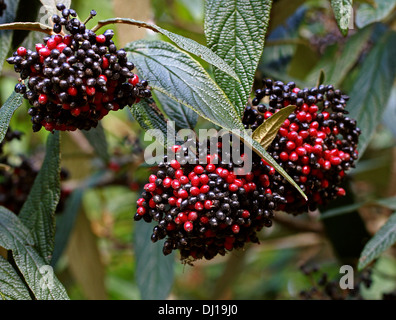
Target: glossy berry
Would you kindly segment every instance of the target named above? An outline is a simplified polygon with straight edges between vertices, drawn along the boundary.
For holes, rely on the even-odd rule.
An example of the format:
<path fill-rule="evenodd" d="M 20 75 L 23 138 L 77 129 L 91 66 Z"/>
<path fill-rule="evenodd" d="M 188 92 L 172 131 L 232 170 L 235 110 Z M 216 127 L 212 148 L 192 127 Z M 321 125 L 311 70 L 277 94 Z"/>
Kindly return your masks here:
<path fill-rule="evenodd" d="M 133 63 L 127 60 L 125 49 L 117 49 L 112 39 L 114 35 L 113 30 L 107 30 L 102 34 L 98 34 L 86 28 L 85 24 L 76 18 L 77 14 L 73 9 L 68 9 L 60 3 L 57 7 L 61 14 L 52 16 L 54 35 L 44 38 L 42 42 L 35 45 L 35 50 L 30 50 L 20 46 L 6 62 L 15 66 L 14 70 L 19 74 L 20 82 L 15 88 L 16 92 L 24 95 L 35 111 L 31 119 L 33 126 L 33 131 L 38 131 L 42 128 L 48 130 L 73 131 L 77 129 L 87 130 L 97 126 L 99 121 L 111 111 L 122 109 L 127 105 L 131 106 L 142 98 L 148 98 L 152 95 L 147 81 L 139 79 L 132 71 L 135 67 Z M 91 18 L 95 15 L 95 11 L 91 11 Z"/>
<path fill-rule="evenodd" d="M 137 212 L 133 218 L 147 222 L 155 221 L 158 225 L 153 228 L 152 241 L 164 240 L 163 253 L 168 254 L 175 250 L 179 250 L 182 262 L 191 259 L 211 259 L 219 254 L 223 255 L 228 251 L 244 247 L 247 242 L 258 242 L 257 232 L 264 227 L 270 227 L 272 223 L 273 211 L 278 205 L 286 203 L 286 199 L 274 190 L 270 177 L 274 176 L 274 169 L 262 161 L 258 156 L 254 154 L 252 171 L 240 176 L 232 170 L 237 165 L 224 163 L 215 164 L 199 163 L 199 159 L 193 159 L 184 165 L 175 159 L 168 161 L 167 157 L 158 165 L 158 169 L 150 175 L 144 191 L 137 202 Z M 221 141 L 217 146 L 217 151 L 206 157 L 208 161 L 221 157 L 222 149 Z M 173 153 L 183 151 L 179 146 L 174 146 L 168 149 Z M 162 185 L 150 187 L 157 179 L 161 176 Z M 205 144 L 209 145 L 209 141 L 199 142 L 201 146 Z"/>
<path fill-rule="evenodd" d="M 360 130 L 356 125 L 356 121 L 346 116 L 349 112 L 345 110 L 348 97 L 332 86 L 321 86 L 320 88 L 302 89 L 297 88 L 294 83 L 285 84 L 277 80 L 277 87 L 273 87 L 273 80 L 264 80 L 264 89 L 259 89 L 253 102 L 254 107 L 246 107 L 243 119 L 244 127 L 255 129 L 262 123 L 261 114 L 265 117 L 266 113 L 273 113 L 288 105 L 297 105 L 295 111 L 285 120 L 276 137 L 268 148 L 268 152 L 285 170 L 289 175 L 295 179 L 303 189 L 308 198 L 307 202 L 302 198 L 296 189 L 291 187 L 283 177 L 276 173 L 277 185 L 281 185 L 288 204 L 282 204 L 276 209 L 296 214 L 305 212 L 326 204 L 337 197 L 345 195 L 345 190 L 340 187 L 345 175 L 345 171 L 354 166 L 354 162 L 358 157 L 357 147 Z M 269 105 L 262 104 L 261 99 L 268 97 Z M 290 95 L 290 88 L 293 88 Z"/>

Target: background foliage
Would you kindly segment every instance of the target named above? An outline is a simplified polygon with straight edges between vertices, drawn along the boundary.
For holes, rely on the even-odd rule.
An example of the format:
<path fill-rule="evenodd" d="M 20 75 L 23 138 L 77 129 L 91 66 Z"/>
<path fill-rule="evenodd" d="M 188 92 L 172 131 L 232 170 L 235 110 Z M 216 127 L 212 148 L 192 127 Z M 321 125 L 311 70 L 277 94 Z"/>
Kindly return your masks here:
<path fill-rule="evenodd" d="M 370 288 L 361 287 L 363 298 L 377 299 L 396 289 L 396 263 L 393 245 L 396 241 L 396 169 L 395 165 L 396 73 L 396 4 L 391 0 L 354 1 L 352 16 L 339 9 L 352 1 L 331 0 L 289 1 L 283 0 L 271 1 L 250 1 L 248 6 L 239 9 L 242 15 L 251 19 L 236 19 L 228 26 L 223 17 L 233 12 L 238 1 L 227 1 L 227 13 L 215 9 L 216 1 L 193 0 L 111 1 L 92 1 L 72 0 L 72 6 L 83 20 L 92 8 L 99 12 L 96 21 L 120 17 L 153 23 L 158 33 L 127 25 L 116 25 L 116 43 L 126 48 L 142 74 L 159 59 L 156 69 L 162 75 L 144 74 L 155 90 L 154 97 L 160 109 L 154 111 L 148 103 L 109 115 L 96 130 L 50 135 L 42 131 L 33 135 L 26 112 L 27 104 L 11 93 L 18 77 L 8 65 L 4 64 L 0 81 L 0 127 L 5 128 L 9 121 L 12 128 L 25 133 L 22 139 L 8 144 L 5 153 L 13 155 L 23 154 L 33 159 L 37 168 L 44 167 L 18 219 L 6 209 L 0 209 L 0 285 L 2 297 L 18 299 L 30 298 L 113 299 L 161 299 L 169 297 L 181 299 L 300 299 L 300 291 L 316 286 L 316 279 L 325 271 L 331 279 L 339 279 L 339 267 L 345 263 L 353 265 L 357 274 L 366 267 L 372 268 L 372 284 Z M 274 226 L 260 234 L 260 243 L 209 261 L 196 261 L 193 266 L 180 264 L 177 254 L 163 257 L 161 243 L 150 242 L 151 225 L 133 223 L 136 199 L 150 172 L 143 159 L 144 129 L 164 127 L 161 111 L 166 118 L 176 120 L 177 128 L 208 128 L 218 125 L 231 129 L 239 126 L 238 119 L 249 96 L 250 87 L 259 88 L 263 77 L 295 82 L 301 87 L 312 87 L 321 82 L 339 87 L 351 96 L 348 108 L 362 130 L 359 164 L 350 174 L 347 197 L 318 212 L 295 217 L 280 213 L 276 217 Z M 7 1 L 13 9 L 0 23 L 16 21 L 39 21 L 42 1 Z M 0 62 L 21 43 L 31 47 L 42 34 L 13 31 L 0 31 L 1 43 Z M 40 289 L 37 268 L 48 262 L 54 267 L 59 283 L 50 295 Z M 47 192 L 58 188 L 68 195 L 62 209 L 55 213 L 56 193 Z M 25 282 L 21 284 L 20 277 L 5 259 L 7 250 L 11 250 Z M 307 277 L 299 268 L 304 265 L 318 265 L 321 271 Z M 188 88 L 188 96 L 179 95 L 171 86 L 182 86 L 184 81 L 195 85 Z M 212 49 L 231 66 L 231 70 L 215 59 L 200 44 Z M 25 269 L 17 260 L 31 250 L 32 244 L 35 248 Z M 69 171 L 69 178 L 59 183 L 59 165 Z M 46 214 L 56 218 L 56 225 L 46 225 Z M 213 98 L 208 105 L 201 93 L 209 91 Z M 353 29 L 346 28 L 341 19 L 352 20 Z M 174 61 L 178 61 L 179 73 L 173 75 Z M 265 39 L 256 29 L 268 28 Z M 44 209 L 39 205 L 42 195 L 46 195 Z M 246 75 L 239 83 L 236 78 L 242 73 Z M 228 47 L 236 48 L 230 55 Z M 165 82 L 171 74 L 172 83 Z M 227 110 L 231 116 L 223 117 Z M 54 242 L 44 241 L 54 237 Z"/>

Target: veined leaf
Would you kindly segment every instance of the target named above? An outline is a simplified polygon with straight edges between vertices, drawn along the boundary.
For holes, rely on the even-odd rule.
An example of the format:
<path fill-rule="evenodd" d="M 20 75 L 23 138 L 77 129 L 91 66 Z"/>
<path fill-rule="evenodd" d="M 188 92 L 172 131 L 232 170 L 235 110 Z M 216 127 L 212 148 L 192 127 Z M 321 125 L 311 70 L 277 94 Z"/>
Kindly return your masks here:
<path fill-rule="evenodd" d="M 333 9 L 338 26 L 344 36 L 346 36 L 348 33 L 349 28 L 351 20 L 353 13 L 353 8 L 352 4 L 353 0 L 331 0 L 331 5 Z"/>
<path fill-rule="evenodd" d="M 210 64 L 218 68 L 230 76 L 237 81 L 239 81 L 238 77 L 234 70 L 220 57 L 214 52 L 210 49 L 191 39 L 169 31 L 160 27 L 156 25 L 132 19 L 124 18 L 114 18 L 116 19 L 103 20 L 98 22 L 98 27 L 96 27 L 96 30 L 104 24 L 108 22 L 119 23 L 127 23 L 141 27 L 147 28 L 151 30 L 162 34 L 166 36 L 178 46 L 182 49 L 199 57 Z"/>
<path fill-rule="evenodd" d="M 229 64 L 236 72 L 239 77 L 240 82 L 235 81 L 219 69 L 215 69 L 214 73 L 216 81 L 226 94 L 230 100 L 237 108 L 237 113 L 241 117 L 251 92 L 255 73 L 263 51 L 266 31 L 269 21 L 270 12 L 272 1 L 268 0 L 225 0 L 221 1 L 213 0 L 207 0 L 205 4 L 205 33 L 209 47 Z"/>
<path fill-rule="evenodd" d="M 10 50 L 12 42 L 13 30 L 0 30 L 0 73 L 1 73 L 5 60 Z M 14 22 L 16 15 L 17 9 L 19 4 L 19 0 L 5 0 L 5 4 L 7 5 L 7 9 L 5 10 L 3 14 L 0 18 L 0 24 L 10 23 Z"/>
<path fill-rule="evenodd" d="M 33 294 L 35 299 L 42 300 L 65 300 L 69 299 L 64 288 L 54 274 L 52 269 L 44 260 L 35 249 L 34 237 L 27 228 L 16 215 L 4 207 L 0 207 L 0 246 L 7 250 L 11 250 L 14 261 L 30 290 Z"/>
<path fill-rule="evenodd" d="M 348 108 L 351 118 L 356 119 L 358 126 L 362 132 L 359 139 L 359 151 L 360 155 L 364 152 L 377 126 L 380 122 L 388 100 L 390 96 L 392 86 L 396 76 L 396 32 L 392 31 L 388 31 L 380 38 L 365 60 L 358 75 L 350 94 L 350 99 L 348 103 Z"/>
<path fill-rule="evenodd" d="M 60 141 L 59 132 L 48 135 L 46 150 L 46 155 L 40 171 L 37 176 L 27 199 L 23 206 L 19 215 L 21 220 L 33 234 L 34 240 L 38 251 L 46 263 L 50 263 L 54 245 L 55 229 L 55 211 L 60 198 Z"/>
<path fill-rule="evenodd" d="M 146 41 L 142 40 L 128 44 L 126 48 L 135 62 L 139 71 L 150 83 L 152 88 L 167 95 L 174 100 L 190 108 L 209 121 L 239 136 L 294 186 L 296 187 L 305 198 L 304 194 L 295 182 L 290 177 L 261 146 L 258 142 L 254 140 L 247 134 L 234 106 L 225 95 L 224 93 L 201 66 L 187 54 L 174 46 L 168 43 L 160 41 Z"/>
<path fill-rule="evenodd" d="M 155 92 L 155 96 L 160 104 L 160 105 L 169 119 L 170 120 L 175 122 L 175 128 L 177 131 L 181 129 L 189 129 L 193 130 L 197 124 L 198 118 L 197 113 L 192 110 L 184 105 L 175 101 L 164 94 L 160 92 Z"/>
<path fill-rule="evenodd" d="M 261 146 L 266 150 L 275 138 L 279 130 L 285 121 L 291 113 L 295 110 L 296 106 L 291 106 L 291 105 L 281 109 L 261 124 L 254 132 L 252 136 L 253 139 L 259 142 Z"/>
<path fill-rule="evenodd" d="M 396 243 L 396 213 L 393 213 L 389 218 L 387 222 L 380 229 L 366 245 L 363 250 L 360 257 L 358 267 L 360 270 L 367 266 L 371 262 L 380 256 L 383 252 Z"/>
<path fill-rule="evenodd" d="M 360 5 L 356 12 L 356 24 L 360 29 L 367 25 L 376 22 L 381 21 L 392 13 L 396 7 L 396 2 L 393 0 L 373 0 L 374 3 L 368 4 L 365 3 Z"/>
<path fill-rule="evenodd" d="M 131 113 L 135 119 L 145 131 L 150 130 L 151 135 L 155 137 L 162 146 L 166 147 L 168 143 L 168 135 L 170 139 L 177 136 L 175 131 L 173 127 L 167 125 L 167 122 L 163 115 L 156 105 L 153 99 L 142 99 L 140 102 L 129 107 Z"/>
<path fill-rule="evenodd" d="M 28 289 L 20 278 L 15 270 L 10 263 L 1 256 L 0 257 L 0 300 L 31 300 Z"/>
<path fill-rule="evenodd" d="M 0 143 L 2 142 L 7 132 L 11 118 L 14 113 L 22 104 L 23 100 L 23 96 L 14 92 L 11 95 L 0 109 Z"/>
<path fill-rule="evenodd" d="M 174 253 L 164 257 L 162 250 L 163 246 L 163 241 L 159 241 L 153 244 L 150 239 L 154 225 L 145 223 L 138 226 L 134 233 L 134 245 L 136 257 L 136 281 L 140 291 L 142 300 L 162 300 L 167 298 L 170 292 L 173 282 L 174 272 L 173 268 L 174 264 Z"/>

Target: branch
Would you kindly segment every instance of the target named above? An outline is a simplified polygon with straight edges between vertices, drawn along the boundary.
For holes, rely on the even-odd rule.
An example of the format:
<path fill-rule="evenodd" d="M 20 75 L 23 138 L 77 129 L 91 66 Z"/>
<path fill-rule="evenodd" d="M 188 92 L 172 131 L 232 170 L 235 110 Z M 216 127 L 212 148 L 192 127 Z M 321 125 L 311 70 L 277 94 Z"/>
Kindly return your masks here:
<path fill-rule="evenodd" d="M 49 26 L 36 22 L 16 22 L 14 23 L 0 24 L 0 30 L 19 30 L 36 31 L 45 33 L 49 35 L 53 35 L 54 34 L 53 29 Z"/>
<path fill-rule="evenodd" d="M 126 24 L 133 25 L 138 27 L 142 27 L 148 29 L 149 29 L 157 33 L 158 33 L 158 30 L 149 24 L 142 22 L 126 18 L 115 18 L 111 19 L 98 21 L 98 23 L 93 29 L 92 27 L 92 31 L 96 32 L 97 31 L 101 28 L 107 25 L 112 24 Z"/>

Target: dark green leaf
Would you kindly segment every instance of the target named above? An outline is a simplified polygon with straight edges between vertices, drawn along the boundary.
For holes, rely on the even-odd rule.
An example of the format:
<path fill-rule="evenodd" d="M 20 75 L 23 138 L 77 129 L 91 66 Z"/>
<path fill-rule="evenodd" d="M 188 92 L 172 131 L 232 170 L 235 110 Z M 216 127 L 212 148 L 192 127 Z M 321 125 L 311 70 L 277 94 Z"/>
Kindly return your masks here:
<path fill-rule="evenodd" d="M 155 95 L 160 105 L 169 119 L 170 120 L 175 122 L 175 127 L 177 131 L 181 129 L 189 129 L 193 130 L 196 125 L 198 120 L 198 116 L 196 112 L 182 104 L 177 102 L 166 95 L 160 92 L 156 92 Z"/>
<path fill-rule="evenodd" d="M 1 256 L 0 257 L 0 300 L 31 300 L 28 289 L 20 278 L 15 270 L 10 263 Z"/>
<path fill-rule="evenodd" d="M 156 105 L 153 99 L 144 99 L 140 101 L 140 102 L 129 107 L 129 109 L 135 119 L 140 125 L 144 130 L 150 130 L 150 134 L 162 145 L 166 147 L 168 143 L 168 138 L 176 137 L 176 134 L 174 130 L 171 126 L 167 126 L 167 122 L 163 115 Z M 169 136 L 171 137 L 168 137 L 168 130 L 171 130 Z"/>
<path fill-rule="evenodd" d="M 396 2 L 393 0 L 375 0 L 374 4 L 361 4 L 356 11 L 356 24 L 360 29 L 367 25 L 376 22 L 381 21 L 387 17 L 393 12 L 396 7 Z"/>
<path fill-rule="evenodd" d="M 12 251 L 12 256 L 23 278 L 36 299 L 41 300 L 62 300 L 69 299 L 63 286 L 52 272 L 51 268 L 38 253 L 35 249 L 36 247 L 33 236 L 28 229 L 14 213 L 3 207 L 0 207 L 0 246 L 6 249 Z"/>
<path fill-rule="evenodd" d="M 60 141 L 59 132 L 48 135 L 45 158 L 40 171 L 36 178 L 28 197 L 21 210 L 19 216 L 22 221 L 32 233 L 38 251 L 46 263 L 50 263 L 54 245 L 55 229 L 55 212 L 60 196 Z"/>
<path fill-rule="evenodd" d="M 352 89 L 348 106 L 350 113 L 350 117 L 357 120 L 358 127 L 362 130 L 359 141 L 359 153 L 362 154 L 366 148 L 369 142 L 371 137 L 381 120 L 383 112 L 390 96 L 391 90 L 396 74 L 396 32 L 392 31 L 388 31 L 380 38 L 365 60 Z"/>
<path fill-rule="evenodd" d="M 127 23 L 147 28 L 160 33 L 166 36 L 178 46 L 182 49 L 199 57 L 210 64 L 218 68 L 230 76 L 237 81 L 239 81 L 236 73 L 226 62 L 210 49 L 189 38 L 187 38 L 178 34 L 171 32 L 153 24 L 148 23 L 132 19 L 120 18 L 114 19 L 99 21 L 99 25 L 108 21 L 111 21 Z"/>
<path fill-rule="evenodd" d="M 136 226 L 134 237 L 134 244 L 136 259 L 136 281 L 140 291 L 142 300 L 162 300 L 167 298 L 170 292 L 173 283 L 174 273 L 174 253 L 166 256 L 162 253 L 163 241 L 159 241 L 153 244 L 150 239 L 154 225 L 146 223 L 135 224 Z"/>
<path fill-rule="evenodd" d="M 272 1 L 268 0 L 225 0 L 221 1 L 211 0 L 207 0 L 205 7 L 205 33 L 209 47 L 222 58 L 234 69 L 239 77 L 240 82 L 235 81 L 219 69 L 215 69 L 214 72 L 216 81 L 226 94 L 230 100 L 237 108 L 237 114 L 241 116 L 251 93 L 253 81 L 257 67 L 263 51 L 266 31 L 269 21 L 270 12 Z"/>
<path fill-rule="evenodd" d="M 174 100 L 196 111 L 199 115 L 218 126 L 227 130 L 231 131 L 240 137 L 271 165 L 305 196 L 299 187 L 262 147 L 258 142 L 253 140 L 246 132 L 234 106 L 233 106 L 224 93 L 201 66 L 187 54 L 174 46 L 168 43 L 160 41 L 139 41 L 128 44 L 125 50 L 129 51 L 139 70 L 143 77 L 149 80 L 156 79 L 150 83 L 153 88 L 167 95 Z"/>
<path fill-rule="evenodd" d="M 109 162 L 110 156 L 108 150 L 108 145 L 104 129 L 101 123 L 99 122 L 97 127 L 96 128 L 92 128 L 89 130 L 82 130 L 83 133 L 86 138 L 95 151 L 98 156 L 105 162 Z"/>
<path fill-rule="evenodd" d="M 14 92 L 11 95 L 0 109 L 0 143 L 2 142 L 7 132 L 11 118 L 14 113 L 22 104 L 23 100 L 23 96 Z"/>
<path fill-rule="evenodd" d="M 13 30 L 0 30 L 0 73 L 1 73 L 5 60 L 10 50 L 12 42 Z M 0 18 L 0 24 L 10 23 L 14 22 L 17 10 L 19 4 L 19 0 L 5 0 L 5 4 L 7 5 L 7 9 L 5 10 L 3 14 Z"/>
<path fill-rule="evenodd" d="M 151 87 L 169 96 L 174 100 L 189 107 L 206 119 L 220 126 L 227 128 L 237 128 L 244 129 L 235 108 L 230 102 L 222 91 L 198 62 L 194 60 L 191 56 L 169 43 L 161 41 L 147 41 L 141 40 L 129 44 L 124 48 L 129 52 L 139 71 L 150 83 Z"/>
<path fill-rule="evenodd" d="M 338 26 L 344 36 L 345 36 L 349 33 L 348 32 L 353 14 L 352 0 L 331 0 L 331 5 L 333 9 Z"/>
<path fill-rule="evenodd" d="M 363 250 L 360 257 L 358 267 L 360 270 L 367 266 L 371 262 L 380 256 L 383 252 L 396 243 L 396 213 L 393 213 L 388 220 L 366 245 Z"/>
<path fill-rule="evenodd" d="M 254 132 L 252 136 L 253 139 L 259 142 L 261 146 L 266 150 L 275 138 L 279 130 L 285 121 L 291 113 L 295 110 L 296 106 L 288 106 L 281 109 L 261 124 Z"/>

